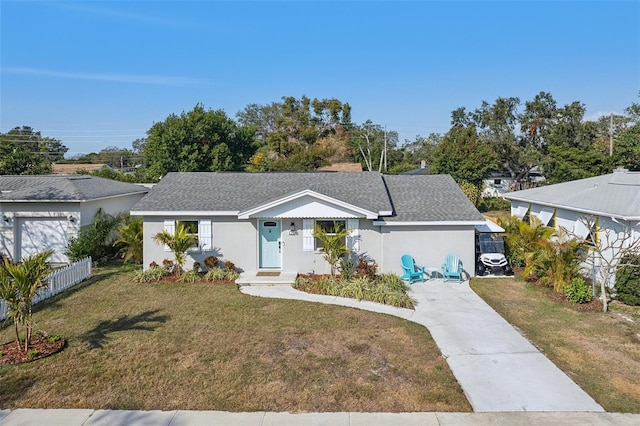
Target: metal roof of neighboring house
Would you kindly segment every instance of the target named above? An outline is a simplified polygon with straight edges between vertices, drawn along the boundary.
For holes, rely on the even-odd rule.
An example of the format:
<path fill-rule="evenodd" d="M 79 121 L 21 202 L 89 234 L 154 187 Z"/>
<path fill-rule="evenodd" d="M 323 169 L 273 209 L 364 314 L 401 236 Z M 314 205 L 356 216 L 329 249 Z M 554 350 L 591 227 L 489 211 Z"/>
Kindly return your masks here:
<path fill-rule="evenodd" d="M 238 212 L 256 208 L 300 192 L 308 190 L 372 212 L 397 212 L 395 216 L 384 219 L 388 221 L 480 221 L 484 220 L 450 176 L 446 175 L 402 176 L 385 176 L 376 172 L 294 173 L 221 173 L 175 172 L 168 174 L 141 200 L 132 208 L 132 212 L 150 212 L 154 211 L 171 212 L 207 211 L 216 212 Z"/>
<path fill-rule="evenodd" d="M 0 176 L 0 202 L 14 201 L 41 202 L 53 202 L 86 201 L 123 195 L 148 192 L 150 190 L 142 186 L 103 178 L 85 175 L 70 175 L 66 176 L 48 175 L 41 175 L 37 176 Z"/>
<path fill-rule="evenodd" d="M 99 170 L 103 168 L 108 167 L 106 164 L 52 164 L 52 173 L 55 175 L 74 174 L 79 171 L 93 172 Z"/>
<path fill-rule="evenodd" d="M 507 199 L 545 205 L 579 212 L 626 219 L 640 219 L 640 172 L 629 172 L 624 170 L 605 175 L 513 192 L 503 195 Z"/>

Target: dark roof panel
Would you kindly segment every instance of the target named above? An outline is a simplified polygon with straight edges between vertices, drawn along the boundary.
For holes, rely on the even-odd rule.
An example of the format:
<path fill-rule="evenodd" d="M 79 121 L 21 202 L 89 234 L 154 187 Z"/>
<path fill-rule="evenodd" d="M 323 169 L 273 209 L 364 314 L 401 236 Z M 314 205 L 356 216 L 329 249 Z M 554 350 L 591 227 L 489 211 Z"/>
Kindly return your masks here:
<path fill-rule="evenodd" d="M 86 175 L 71 175 L 67 176 L 47 175 L 39 176 L 0 176 L 0 201 L 35 201 L 52 202 L 87 201 L 115 196 L 148 192 L 150 190 L 142 186 Z"/>

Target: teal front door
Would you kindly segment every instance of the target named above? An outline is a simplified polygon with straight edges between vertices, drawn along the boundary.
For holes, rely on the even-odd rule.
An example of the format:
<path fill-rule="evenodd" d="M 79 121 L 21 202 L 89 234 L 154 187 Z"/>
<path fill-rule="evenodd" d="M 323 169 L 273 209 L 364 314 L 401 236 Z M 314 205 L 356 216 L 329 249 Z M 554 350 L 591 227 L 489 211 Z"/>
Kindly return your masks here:
<path fill-rule="evenodd" d="M 260 251 L 259 268 L 281 268 L 281 254 L 282 250 L 281 237 L 281 222 L 278 220 L 259 220 L 260 246 Z"/>

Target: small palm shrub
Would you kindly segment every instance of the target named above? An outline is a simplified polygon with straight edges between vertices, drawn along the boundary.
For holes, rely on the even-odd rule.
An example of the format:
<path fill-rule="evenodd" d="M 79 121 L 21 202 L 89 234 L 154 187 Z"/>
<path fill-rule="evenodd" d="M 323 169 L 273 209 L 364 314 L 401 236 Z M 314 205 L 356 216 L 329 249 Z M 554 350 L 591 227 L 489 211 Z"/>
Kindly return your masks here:
<path fill-rule="evenodd" d="M 574 303 L 580 304 L 589 303 L 592 299 L 592 290 L 590 286 L 586 283 L 584 279 L 578 277 L 572 279 L 570 283 L 564 286 L 564 292 L 568 300 Z"/>
<path fill-rule="evenodd" d="M 146 270 L 139 270 L 134 273 L 134 282 L 141 283 L 157 282 L 161 280 L 165 276 L 169 274 L 169 270 L 167 268 L 158 266 L 154 266 Z"/>
<path fill-rule="evenodd" d="M 340 273 L 341 278 L 347 280 L 351 279 L 354 275 L 356 271 L 357 264 L 352 258 L 348 257 L 342 259 L 339 264 L 338 269 Z"/>

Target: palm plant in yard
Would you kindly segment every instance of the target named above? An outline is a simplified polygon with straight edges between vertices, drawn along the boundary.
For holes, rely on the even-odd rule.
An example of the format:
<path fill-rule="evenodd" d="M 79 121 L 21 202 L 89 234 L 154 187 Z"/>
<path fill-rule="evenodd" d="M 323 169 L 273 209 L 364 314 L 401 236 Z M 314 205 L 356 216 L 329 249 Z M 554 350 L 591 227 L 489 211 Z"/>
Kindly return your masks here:
<path fill-rule="evenodd" d="M 33 300 L 40 288 L 46 285 L 45 278 L 51 271 L 48 259 L 54 252 L 46 251 L 28 257 L 18 264 L 13 264 L 6 258 L 0 270 L 0 298 L 4 299 L 8 307 L 8 318 L 13 319 L 17 345 L 19 349 L 28 350 L 33 328 L 32 311 Z M 20 325 L 26 330 L 23 349 L 20 341 Z"/>
<path fill-rule="evenodd" d="M 188 249 L 197 245 L 197 239 L 187 232 L 187 228 L 182 224 L 179 223 L 176 227 L 174 233 L 170 233 L 166 230 L 157 234 L 153 238 L 157 243 L 165 245 L 174 252 L 176 268 L 176 275 L 180 277 L 182 268 L 186 261 L 186 253 Z"/>
<path fill-rule="evenodd" d="M 120 250 L 123 259 L 125 263 L 132 262 L 136 264 L 141 264 L 143 260 L 143 218 L 139 217 L 133 218 L 129 217 L 126 222 L 118 227 L 117 230 L 119 237 L 113 244 L 114 246 L 119 245 L 123 247 Z"/>
<path fill-rule="evenodd" d="M 323 246 L 319 249 L 324 255 L 324 259 L 330 264 L 331 270 L 331 276 L 333 277 L 337 268 L 337 264 L 341 259 L 349 254 L 349 251 L 346 245 L 346 238 L 349 234 L 349 231 L 337 222 L 333 222 L 333 228 L 330 232 L 317 225 L 314 230 L 314 236 Z"/>

